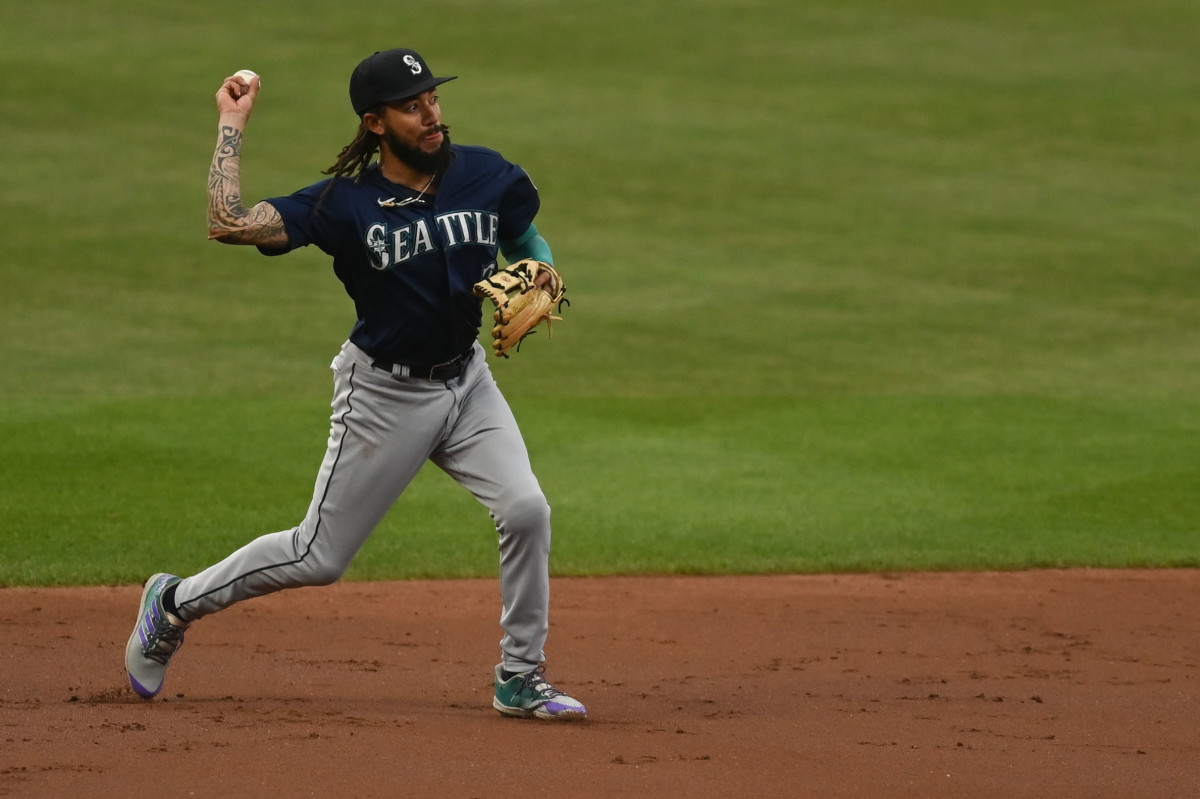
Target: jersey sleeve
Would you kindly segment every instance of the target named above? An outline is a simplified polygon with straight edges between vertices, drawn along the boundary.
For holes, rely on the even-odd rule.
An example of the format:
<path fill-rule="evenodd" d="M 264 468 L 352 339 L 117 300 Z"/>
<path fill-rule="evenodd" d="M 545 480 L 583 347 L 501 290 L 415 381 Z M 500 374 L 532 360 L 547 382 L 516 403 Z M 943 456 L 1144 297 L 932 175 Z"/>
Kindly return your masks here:
<path fill-rule="evenodd" d="M 271 248 L 259 247 L 260 252 L 267 255 L 280 255 L 313 244 L 328 254 L 332 254 L 332 247 L 337 238 L 337 231 L 341 226 L 336 213 L 335 191 L 325 192 L 332 180 L 325 180 L 286 196 L 274 197 L 264 200 L 277 209 L 283 221 L 288 235 L 288 244 L 282 248 Z"/>
<path fill-rule="evenodd" d="M 537 188 L 525 170 L 518 166 L 512 165 L 515 171 L 512 181 L 502 197 L 500 205 L 499 236 L 500 240 L 516 240 L 526 233 L 540 208 L 540 199 Z"/>

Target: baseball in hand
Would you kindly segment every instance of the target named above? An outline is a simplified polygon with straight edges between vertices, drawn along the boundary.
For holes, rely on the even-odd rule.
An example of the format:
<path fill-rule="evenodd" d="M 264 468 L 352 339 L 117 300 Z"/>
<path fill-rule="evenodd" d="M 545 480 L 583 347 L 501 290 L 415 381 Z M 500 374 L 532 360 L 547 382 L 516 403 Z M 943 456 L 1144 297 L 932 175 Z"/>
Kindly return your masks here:
<path fill-rule="evenodd" d="M 235 72 L 235 77 L 239 77 L 246 81 L 249 85 L 257 75 L 254 71 L 247 69 L 243 69 Z"/>

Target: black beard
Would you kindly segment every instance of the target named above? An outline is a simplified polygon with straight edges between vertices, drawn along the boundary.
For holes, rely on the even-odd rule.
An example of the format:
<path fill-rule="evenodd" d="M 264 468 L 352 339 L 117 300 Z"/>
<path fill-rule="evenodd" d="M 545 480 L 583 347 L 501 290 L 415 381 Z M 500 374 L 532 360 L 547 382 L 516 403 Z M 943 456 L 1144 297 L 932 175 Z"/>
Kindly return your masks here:
<path fill-rule="evenodd" d="M 432 153 L 428 153 L 417 147 L 412 147 L 393 134 L 384 134 L 384 138 L 391 153 L 412 168 L 426 175 L 442 175 L 448 167 L 454 156 L 451 146 L 448 127 L 443 125 L 439 128 L 443 135 L 443 139 L 440 148 Z"/>

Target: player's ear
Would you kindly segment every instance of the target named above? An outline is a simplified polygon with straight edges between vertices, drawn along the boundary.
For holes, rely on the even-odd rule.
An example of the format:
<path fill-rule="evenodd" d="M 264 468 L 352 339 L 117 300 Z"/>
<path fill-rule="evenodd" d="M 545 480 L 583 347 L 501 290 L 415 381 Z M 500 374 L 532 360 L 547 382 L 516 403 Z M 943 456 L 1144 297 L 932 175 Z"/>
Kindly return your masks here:
<path fill-rule="evenodd" d="M 383 135 L 385 128 L 381 115 L 372 112 L 368 112 L 363 115 L 362 120 L 364 127 L 368 130 L 377 135 Z"/>

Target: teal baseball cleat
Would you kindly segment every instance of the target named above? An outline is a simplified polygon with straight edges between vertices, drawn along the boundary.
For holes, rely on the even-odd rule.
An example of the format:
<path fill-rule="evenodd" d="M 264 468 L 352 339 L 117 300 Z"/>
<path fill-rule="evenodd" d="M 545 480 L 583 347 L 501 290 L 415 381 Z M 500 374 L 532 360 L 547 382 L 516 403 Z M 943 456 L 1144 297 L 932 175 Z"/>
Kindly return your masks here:
<path fill-rule="evenodd" d="M 586 720 L 588 710 L 582 703 L 557 689 L 545 678 L 545 666 L 539 666 L 532 671 L 504 679 L 502 664 L 495 667 L 495 695 L 492 706 L 506 716 L 568 721 Z"/>

